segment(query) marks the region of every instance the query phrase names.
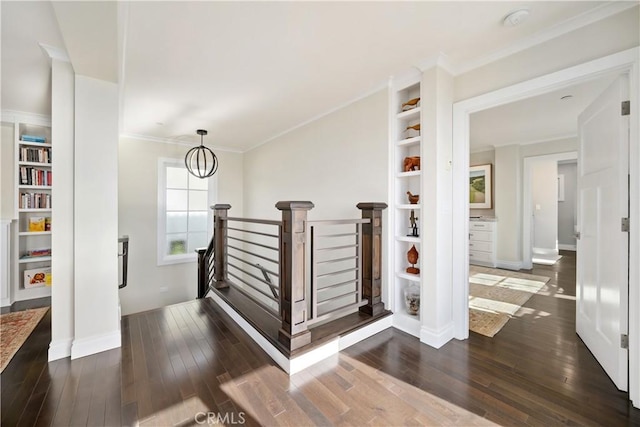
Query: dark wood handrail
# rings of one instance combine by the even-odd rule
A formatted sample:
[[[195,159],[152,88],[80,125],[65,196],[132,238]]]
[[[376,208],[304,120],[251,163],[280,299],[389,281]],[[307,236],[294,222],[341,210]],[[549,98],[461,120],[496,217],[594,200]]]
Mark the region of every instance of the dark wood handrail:
[[[282,221],[227,217],[230,204],[219,204],[214,206],[214,234],[207,248],[198,248],[198,298],[203,298],[212,289],[222,292],[231,286],[279,318],[281,326],[278,332],[278,341],[290,351],[296,350],[310,343],[311,337],[309,325],[346,315],[359,308],[360,312],[374,316],[385,310],[381,298],[381,267],[382,211],[388,206],[383,203],[360,203],[356,206],[362,211],[362,218],[345,220],[307,221],[307,214],[314,206],[311,202],[285,201],[276,204],[282,215]],[[353,248],[356,255],[346,257],[339,255],[335,262],[353,259],[357,263],[354,268],[331,273],[334,277],[341,273],[353,271],[356,275],[355,280],[338,283],[342,285],[354,282],[354,288],[334,297],[327,296],[318,302],[317,289],[313,289],[313,284],[317,284],[317,279],[312,277],[312,283],[307,282],[306,266],[308,256],[307,241],[311,241],[308,235],[314,226],[355,225],[356,231],[347,233],[338,231],[330,235],[320,235],[316,237],[337,237],[356,236],[356,244],[314,249],[318,251]],[[228,261],[230,257],[242,261],[237,256],[227,253],[229,249],[272,262],[278,266],[278,274],[260,266],[264,279]],[[229,238],[258,248],[277,249],[279,260],[273,260],[254,252],[228,244]],[[318,314],[315,306],[354,294],[356,304],[342,305],[324,314]],[[227,226],[230,221],[277,226],[278,234],[266,233]],[[279,240],[277,247],[229,236],[230,230]],[[261,289],[255,288],[256,283],[271,290],[273,297]],[[261,301],[251,296],[253,292],[268,299]],[[264,305],[277,303],[278,311]],[[316,258],[316,265],[329,263]],[[271,283],[270,272],[279,283]],[[233,279],[243,283],[239,287]],[[229,267],[234,268],[233,272],[229,272]],[[312,286],[311,292],[306,288]]]

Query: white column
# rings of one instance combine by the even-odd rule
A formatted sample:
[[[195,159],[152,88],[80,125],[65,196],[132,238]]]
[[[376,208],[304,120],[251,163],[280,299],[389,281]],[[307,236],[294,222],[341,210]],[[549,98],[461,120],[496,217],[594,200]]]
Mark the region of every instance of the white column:
[[[451,162],[452,154],[452,126],[453,76],[438,66],[424,72],[422,81],[423,135],[423,188],[424,206],[422,226],[424,235],[423,260],[421,310],[421,321],[420,340],[429,345],[438,348],[454,337],[454,329],[452,307],[452,210],[453,202]]]
[[[0,220],[0,305],[2,307],[11,305],[10,284],[10,268],[11,262],[10,258],[11,220]]]
[[[117,347],[121,345],[118,305],[118,131],[118,85],[114,83],[83,76],[76,75],[75,94],[75,152],[74,165],[75,169],[74,212],[74,259],[75,335],[72,346],[71,357],[73,359]]]
[[[74,71],[68,60],[57,59],[54,55],[51,62],[52,70],[52,143],[53,147],[52,166],[52,174],[54,178],[54,184],[52,188],[52,228],[51,243],[52,251],[51,326],[52,340],[50,344],[48,357],[50,361],[71,356],[71,345],[74,334],[74,279],[73,275],[74,257],[73,237],[74,233],[74,218],[73,214],[74,198],[74,170],[73,166],[74,150]],[[49,51],[50,55],[56,54]]]

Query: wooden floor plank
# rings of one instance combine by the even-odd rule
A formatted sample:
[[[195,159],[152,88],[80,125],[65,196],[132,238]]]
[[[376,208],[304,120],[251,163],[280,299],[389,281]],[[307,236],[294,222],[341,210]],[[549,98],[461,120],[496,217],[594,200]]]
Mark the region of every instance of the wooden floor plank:
[[[430,348],[411,336],[394,329],[385,330],[290,378],[210,299],[191,301],[122,318],[122,348],[70,361],[66,359],[48,363],[47,352],[50,339],[50,315],[46,315],[0,377],[2,384],[2,426],[55,425],[196,425],[196,415],[226,422],[244,420],[246,425],[354,425],[525,425],[530,426],[573,425],[640,425],[640,411],[631,407],[626,393],[619,392],[575,333],[575,256],[567,252],[555,266],[536,266],[530,273],[550,277],[551,281],[518,312],[493,339],[472,333],[466,341],[453,340],[439,349]]]

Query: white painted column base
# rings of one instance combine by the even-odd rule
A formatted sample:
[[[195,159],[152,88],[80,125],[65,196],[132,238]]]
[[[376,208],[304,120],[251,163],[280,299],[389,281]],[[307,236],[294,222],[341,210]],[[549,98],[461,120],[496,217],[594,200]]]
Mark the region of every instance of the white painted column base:
[[[73,340],[71,348],[71,359],[73,360],[82,357],[121,347],[121,334],[119,330],[97,336],[89,337],[78,340]]]
[[[437,349],[441,347],[452,339],[454,338],[454,325],[451,321],[449,324],[437,331],[432,330],[424,326],[421,327],[420,332],[420,340],[421,342]]]
[[[72,338],[62,340],[52,341],[49,346],[48,357],[49,362],[56,360],[62,359],[71,356],[71,350],[73,341]]]

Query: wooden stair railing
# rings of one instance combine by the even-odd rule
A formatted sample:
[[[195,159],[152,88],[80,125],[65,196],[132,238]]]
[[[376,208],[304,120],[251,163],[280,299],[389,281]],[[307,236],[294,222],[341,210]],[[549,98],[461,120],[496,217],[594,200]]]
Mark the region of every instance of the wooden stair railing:
[[[243,293],[257,304],[270,311],[281,323],[278,333],[278,341],[291,352],[310,343],[312,338],[308,327],[320,320],[318,314],[318,274],[311,259],[314,249],[310,247],[312,228],[307,220],[308,211],[314,207],[313,203],[306,201],[281,201],[276,204],[282,215],[282,221],[257,220],[228,217],[227,213],[231,206],[227,204],[214,205],[214,234],[207,248],[198,249],[198,298],[203,298],[212,289],[222,290],[231,286]],[[373,203],[369,202],[356,205],[362,212],[362,220],[350,220],[328,221],[329,225],[340,224],[354,224],[357,232],[348,234],[356,236],[355,255],[347,258],[356,260],[356,266],[348,269],[356,272],[356,278],[347,282],[354,283],[356,295],[355,303],[334,310],[335,316],[324,316],[328,321],[354,310],[374,317],[386,310],[381,298],[382,270],[382,211],[388,206],[384,203]],[[243,255],[253,256],[274,262],[268,258],[246,249],[248,245],[254,245],[265,250],[277,250],[279,259],[276,271],[267,269],[256,263],[247,262]],[[230,230],[278,239],[278,246],[267,245],[229,235]],[[278,226],[277,234],[252,231],[244,228],[229,227],[228,222],[235,222]],[[261,298],[271,298],[270,304],[276,303],[278,310],[267,306],[255,296],[259,293]],[[252,288],[248,280],[267,286],[268,293]],[[229,256],[246,267],[241,267],[229,261]],[[269,274],[277,278],[278,284],[273,283]],[[229,240],[239,243],[242,247],[229,244]],[[258,270],[254,273],[247,271],[251,266]],[[232,248],[239,256],[228,254]],[[229,267],[234,267],[234,273],[230,273]]]

